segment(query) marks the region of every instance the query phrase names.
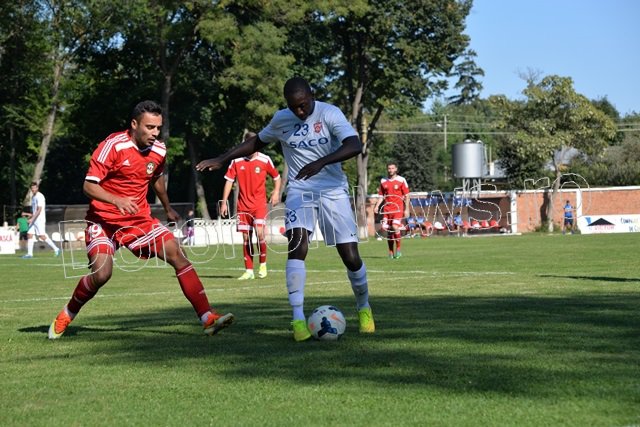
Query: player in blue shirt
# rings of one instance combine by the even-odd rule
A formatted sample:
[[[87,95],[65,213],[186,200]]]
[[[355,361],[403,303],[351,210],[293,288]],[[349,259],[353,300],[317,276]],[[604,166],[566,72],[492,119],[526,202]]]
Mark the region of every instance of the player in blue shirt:
[[[565,234],[567,226],[568,226],[571,233],[573,235],[574,229],[573,207],[568,199],[566,202],[564,208],[564,216],[562,229],[562,233]]]
[[[362,151],[362,144],[356,132],[338,107],[314,99],[312,91],[307,81],[299,77],[294,77],[285,83],[283,92],[288,108],[277,111],[268,125],[255,136],[251,137],[218,157],[200,162],[195,168],[200,171],[218,169],[232,159],[249,155],[271,143],[280,142],[288,169],[285,228],[289,242],[288,260],[286,266],[286,283],[293,314],[292,328],[295,341],[304,341],[311,337],[307,326],[303,308],[306,277],[305,259],[307,255],[309,238],[318,224],[327,245],[335,245],[344,264],[355,296],[361,333],[374,333],[375,326],[368,298],[368,286],[366,268],[358,250],[357,228],[349,197],[347,178],[340,163],[356,156]]]

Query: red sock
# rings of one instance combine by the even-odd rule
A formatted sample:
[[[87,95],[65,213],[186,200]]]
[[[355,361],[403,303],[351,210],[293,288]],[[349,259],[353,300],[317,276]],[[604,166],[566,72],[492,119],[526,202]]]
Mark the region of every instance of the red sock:
[[[394,238],[396,242],[396,250],[399,251],[400,251],[401,245],[401,234],[400,232],[396,232],[394,235]]]
[[[210,306],[203,286],[195,270],[191,264],[190,264],[176,271],[176,275],[183,293],[193,307],[199,317],[200,317],[207,312],[210,311]]]
[[[77,314],[86,303],[95,296],[99,288],[95,287],[89,275],[82,277],[76,287],[70,300],[67,305],[67,310],[73,314]]]
[[[387,236],[387,242],[390,254],[394,252],[394,238],[395,234],[393,233],[388,233]]]
[[[266,254],[267,248],[266,241],[264,240],[260,240],[258,244],[259,246],[259,262],[262,264],[266,262],[267,252]]]
[[[253,257],[252,253],[253,249],[251,239],[247,240],[249,241],[243,242],[243,248],[245,267],[248,271],[249,270],[253,269]]]

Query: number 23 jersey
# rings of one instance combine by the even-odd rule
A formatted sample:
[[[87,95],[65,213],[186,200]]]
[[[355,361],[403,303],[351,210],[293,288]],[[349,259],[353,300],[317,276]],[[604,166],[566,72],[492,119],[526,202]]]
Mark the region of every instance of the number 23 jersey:
[[[313,112],[304,121],[295,116],[291,110],[287,109],[280,110],[275,113],[271,121],[259,134],[260,140],[266,143],[281,142],[285,159],[289,168],[288,177],[288,188],[317,192],[325,190],[340,188],[348,189],[347,179],[340,163],[335,163],[327,165],[316,175],[306,180],[296,180],[295,178],[301,169],[308,164],[332,153],[340,148],[344,139],[357,134],[340,109],[330,104],[315,100]]]

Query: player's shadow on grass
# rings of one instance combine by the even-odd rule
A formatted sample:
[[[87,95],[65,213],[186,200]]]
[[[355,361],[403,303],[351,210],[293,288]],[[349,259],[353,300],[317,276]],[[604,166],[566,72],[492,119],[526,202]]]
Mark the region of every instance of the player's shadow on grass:
[[[624,278],[620,277],[598,276],[570,275],[558,275],[542,274],[537,277],[554,278],[559,278],[564,279],[564,278],[580,280],[590,280],[602,282],[614,282],[618,283],[635,282],[640,282],[640,278]]]
[[[235,279],[239,276],[237,276],[226,274],[215,275],[211,274],[199,274],[199,277],[202,279]]]
[[[103,327],[75,326],[72,322],[68,327],[63,336],[64,338],[77,336],[79,334],[94,333],[127,332],[134,332],[137,330],[146,333],[162,334],[177,335],[183,334],[186,332],[174,331],[169,331],[158,329],[149,328],[149,324],[144,325],[147,327],[140,326]],[[19,328],[17,332],[30,333],[34,333],[42,335],[46,337],[49,329],[49,325],[40,325],[31,327]]]
[[[290,310],[285,298],[249,299],[238,305],[225,305],[224,309],[236,313],[236,323],[215,337],[204,337],[189,305],[140,313],[94,314],[88,309],[75,320],[59,351],[67,353],[69,344],[74,346],[76,364],[95,363],[124,367],[143,359],[146,365],[163,366],[169,360],[197,361],[198,369],[238,381],[254,381],[258,378],[283,380],[296,384],[367,384],[441,388],[462,392],[496,393],[551,398],[562,394],[566,384],[595,383],[611,384],[639,377],[640,341],[636,336],[640,326],[640,294],[620,293],[614,295],[536,296],[468,296],[379,297],[372,300],[377,327],[374,335],[359,334],[352,296],[332,299],[332,303],[342,308],[347,318],[347,332],[339,342],[293,342],[290,330]],[[327,301],[311,297],[306,300],[307,311]],[[41,358],[57,357],[56,345],[51,345]],[[45,340],[46,328],[39,326],[23,332],[42,332]],[[598,395],[598,388],[584,388],[584,394]]]
[[[387,254],[385,255],[371,255],[363,256],[362,258],[366,260],[367,259],[389,259],[389,255]],[[391,259],[388,261],[393,262],[396,260]]]

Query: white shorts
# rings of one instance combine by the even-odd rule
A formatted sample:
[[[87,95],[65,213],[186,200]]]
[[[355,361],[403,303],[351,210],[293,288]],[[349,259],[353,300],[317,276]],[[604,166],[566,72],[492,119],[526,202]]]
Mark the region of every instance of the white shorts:
[[[28,235],[34,235],[38,236],[47,234],[46,233],[46,221],[44,218],[38,217],[34,223],[32,223],[27,232]]]
[[[296,228],[303,228],[313,233],[317,224],[327,245],[333,245],[358,241],[356,224],[350,197],[347,191],[342,189],[324,191],[319,193],[294,189],[287,192],[286,204],[285,229],[290,230]]]

